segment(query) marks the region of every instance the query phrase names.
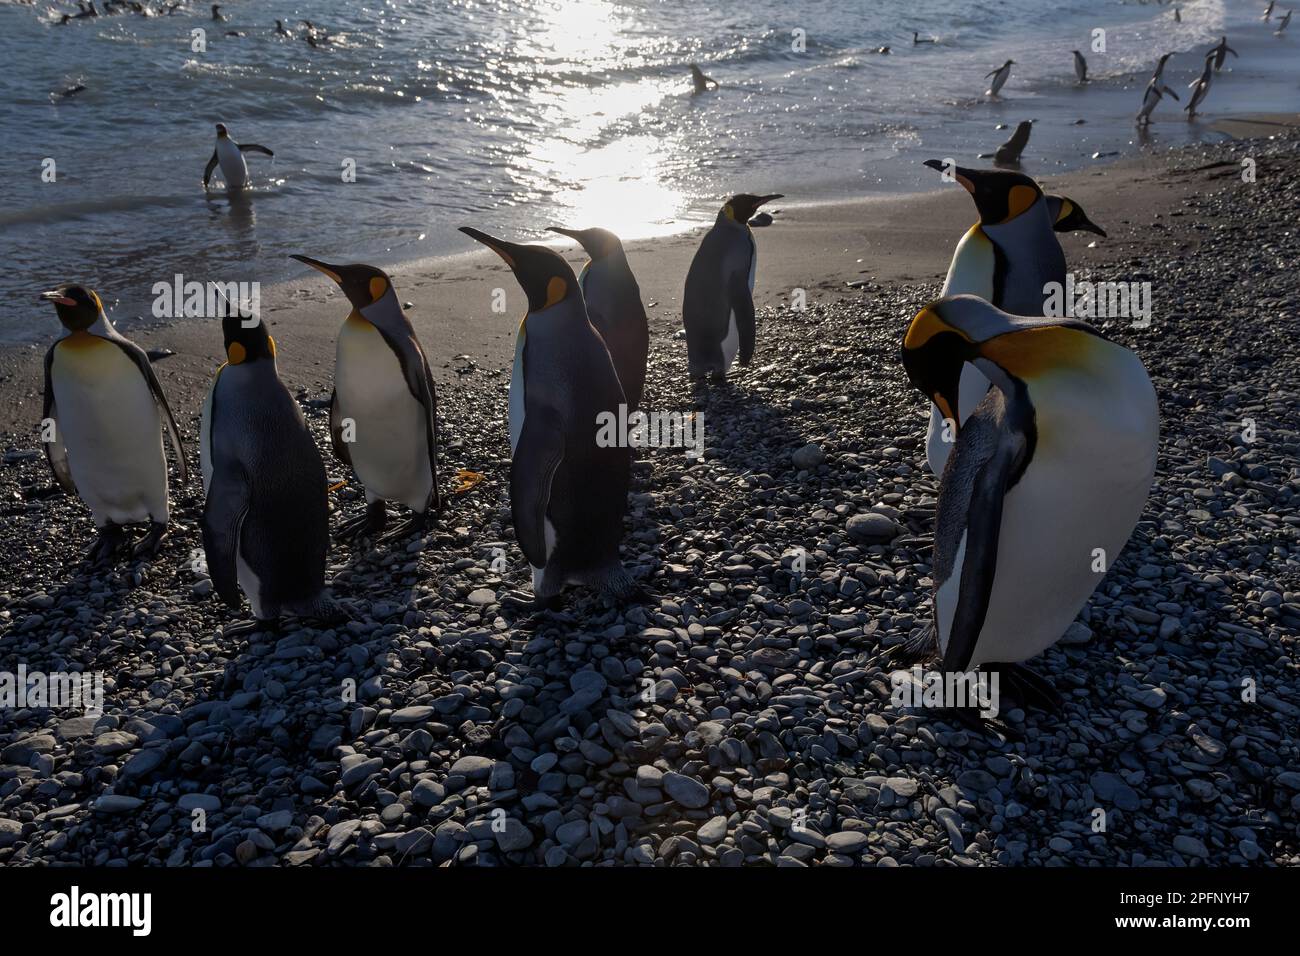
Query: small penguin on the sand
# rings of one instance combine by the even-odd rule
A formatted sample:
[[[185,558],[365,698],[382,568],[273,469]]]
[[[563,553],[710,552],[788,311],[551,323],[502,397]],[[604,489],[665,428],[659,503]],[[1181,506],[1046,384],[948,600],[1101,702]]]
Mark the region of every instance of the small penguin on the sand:
[[[619,553],[630,474],[630,449],[623,442],[606,440],[601,422],[617,415],[626,398],[607,347],[588,319],[581,288],[568,263],[554,249],[505,241],[466,226],[459,230],[496,252],[511,269],[527,297],[528,309],[519,327],[508,400],[511,453],[510,498],[515,535],[532,569],[534,609],[554,608],[566,583],[591,586],[616,603],[630,599],[640,591],[622,564]]]
[[[78,494],[89,507],[99,534],[87,558],[93,563],[111,559],[128,541],[122,525],[149,522],[149,531],[133,549],[134,556],[153,557],[165,536],[169,519],[168,472],[161,432],[165,428],[173,447],[178,475],[182,484],[189,477],[184,450],[172,413],[145,351],[116,331],[104,312],[98,293],[71,283],[41,295],[41,300],[53,304],[65,332],[46,353],[42,434],[47,463],[60,486],[70,494]]]
[[[1082,322],[1009,315],[976,296],[962,295],[933,302],[914,316],[903,341],[903,363],[910,382],[934,402],[953,405],[963,368],[973,362],[994,384],[961,426],[939,490],[935,521],[933,625],[925,642],[902,649],[902,655],[940,654],[944,672],[959,673],[975,668],[1000,672],[1002,686],[1021,702],[1051,708],[1061,701],[1051,684],[1022,665],[1058,641],[1125,546],[1146,503],[1156,467],[1159,421],[1155,390],[1139,357]]]
[[[1171,88],[1161,83],[1158,78],[1153,78],[1148,84],[1144,92],[1142,105],[1136,119],[1139,126],[1149,126],[1151,114],[1165,94],[1173,97],[1176,101],[1180,101],[1178,94]]]
[[[567,236],[579,242],[590,257],[578,276],[589,319],[606,343],[625,394],[629,411],[640,407],[645,379],[649,341],[648,323],[638,284],[628,262],[622,243],[614,233],[600,228],[578,230],[550,226],[550,231]]]
[[[993,77],[989,88],[985,94],[987,96],[996,97],[1009,77],[1011,71],[1011,67],[1015,64],[1014,60],[1008,59],[1003,65],[991,71],[984,78]]]
[[[221,320],[227,362],[219,368],[202,411],[200,455],[206,499],[201,524],[207,568],[217,594],[231,609],[241,607],[241,590],[252,608],[253,620],[223,627],[225,636],[259,630],[277,631],[283,612],[335,624],[345,615],[325,590],[325,564],[328,546],[328,508],[326,475],[322,460],[298,404],[277,376],[275,343],[260,320],[235,314]]]
[[[782,194],[763,195],[737,194],[729,199],[720,210],[714,225],[705,235],[688,270],[683,297],[682,316],[687,339],[689,375],[697,381],[707,375],[720,383],[738,356],[741,366],[749,366],[754,351],[756,331],[752,293],[755,281],[757,258],[756,243],[747,222],[761,205],[782,198]]]
[[[208,187],[214,169],[220,164],[221,169],[228,191],[237,191],[246,188],[249,182],[249,173],[243,154],[250,151],[257,152],[273,157],[274,153],[266,147],[256,144],[238,144],[231,138],[225,125],[221,123],[216,123],[216,144],[212,155],[205,168],[203,179],[204,188]]]

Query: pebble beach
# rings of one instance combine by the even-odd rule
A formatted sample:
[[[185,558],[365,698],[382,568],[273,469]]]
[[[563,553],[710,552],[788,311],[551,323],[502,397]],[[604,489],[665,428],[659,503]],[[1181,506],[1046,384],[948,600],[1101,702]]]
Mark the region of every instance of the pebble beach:
[[[1300,258],[1300,132],[1281,126],[1251,138],[1168,149],[1119,169],[1083,171],[1064,183],[1111,236],[1062,239],[1078,278],[1152,282],[1156,308],[1148,328],[1110,319],[1097,325],[1145,362],[1161,402],[1160,458],[1150,499],[1132,538],[1063,640],[1032,663],[1066,698],[1060,713],[1007,709],[999,737],[891,701],[889,650],[920,634],[929,620],[936,481],[924,464],[925,399],[908,384],[897,357],[906,322],[933,297],[959,231],[939,215],[912,244],[927,251],[883,268],[870,250],[891,244],[872,217],[836,227],[833,257],[812,243],[796,277],[783,273],[767,243],[820,214],[791,208],[759,233],[759,332],[755,362],[697,405],[688,385],[678,306],[681,238],[628,246],[651,312],[648,407],[693,409],[704,416],[704,459],[673,449],[642,449],[635,460],[622,557],[647,596],[620,609],[578,590],[560,614],[531,618],[500,603],[529,580],[509,522],[506,330],[436,328],[418,296],[413,317],[424,341],[452,342],[437,368],[444,482],[462,468],[484,477],[452,498],[434,530],[393,547],[331,550],[328,577],[352,620],[329,630],[289,623],[279,637],[224,638],[229,619],[199,561],[200,481],[172,485],[174,528],[157,560],[99,571],[80,564],[93,532],[84,506],[55,487],[37,444],[39,353],[7,352],[0,462],[0,670],[103,672],[102,716],[30,707],[0,710],[0,865],[191,866],[1283,866],[1300,864],[1300,544],[1300,306],[1294,269]],[[269,321],[285,321],[283,377],[299,399],[320,448],[328,448],[328,366],[335,320],[293,346],[287,302],[338,314],[315,285],[272,294]],[[193,453],[195,399],[209,379],[221,339],[188,349],[199,331],[159,325],[133,338],[177,353],[156,365]],[[349,485],[330,496],[335,509],[351,515],[363,499]],[[477,257],[458,267],[468,284],[500,270]],[[414,288],[430,276],[411,265],[393,279]],[[959,221],[971,214],[962,196],[944,196]],[[807,311],[790,308],[794,285],[808,289]],[[1255,160],[1256,182],[1242,182],[1241,158]],[[331,458],[330,481],[347,479]]]

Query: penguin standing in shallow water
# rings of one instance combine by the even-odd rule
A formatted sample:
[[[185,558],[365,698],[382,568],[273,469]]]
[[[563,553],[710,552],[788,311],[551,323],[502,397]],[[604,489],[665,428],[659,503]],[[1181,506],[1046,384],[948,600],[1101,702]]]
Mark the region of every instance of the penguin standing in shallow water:
[[[1016,61],[1008,59],[1003,65],[988,73],[985,78],[993,77],[990,86],[985,95],[987,96],[996,97],[1009,77],[1012,67]]]
[[[1087,62],[1082,53],[1077,50],[1072,50],[1077,83],[1082,84],[1090,82],[1087,75]]]
[[[464,226],[461,231],[495,251],[512,270],[528,298],[528,311],[519,327],[509,395],[509,427],[512,456],[510,481],[512,518],[517,539],[533,570],[534,608],[553,607],[566,583],[593,586],[613,601],[626,601],[638,591],[618,557],[629,483],[630,449],[599,440],[601,416],[614,415],[626,399],[605,343],[588,319],[581,289],[567,261],[548,247],[508,242]]]
[[[649,335],[647,319],[638,284],[630,268],[621,241],[613,232],[598,228],[576,230],[550,226],[550,231],[567,236],[579,242],[590,257],[578,276],[589,320],[601,335],[609,351],[625,394],[629,411],[640,407],[646,371]]]
[[[334,265],[297,254],[293,258],[325,274],[340,286],[353,307],[340,332],[336,352],[335,388],[331,401],[330,424],[334,455],[353,469],[365,487],[368,509],[341,529],[341,535],[378,534],[387,526],[387,501],[403,503],[414,512],[413,517],[386,537],[393,539],[426,529],[430,515],[442,510],[437,478],[436,395],[429,364],[386,272],[365,264]]]
[[[1051,684],[1019,665],[1058,641],[1125,545],[1145,505],[1154,474],[1158,440],[1158,412],[1155,392],[1139,357],[1079,321],[1011,316],[975,296],[963,295],[934,302],[915,315],[903,343],[903,362],[910,381],[934,402],[960,413],[959,378],[966,364],[975,363],[994,385],[960,429],[937,502],[934,561],[934,635],[945,672],[964,672],[976,667],[1000,671],[1004,682],[1026,702],[1049,706],[1059,700]]]
[[[1170,95],[1177,101],[1179,97],[1175,91],[1162,83],[1157,73],[1149,82],[1144,92],[1143,102],[1139,112],[1136,117],[1137,125],[1142,126],[1149,126],[1151,114],[1165,94]]]
[[[1049,281],[1065,285],[1066,260],[1054,231],[1053,217],[1041,189],[1030,177],[1011,171],[976,170],[956,166],[949,171],[972,196],[980,217],[957,245],[941,295],[974,294],[1004,310],[1021,315],[1041,315],[1046,294],[1044,287]],[[932,410],[927,435],[927,459],[934,474],[941,475],[955,436],[953,426],[944,420],[952,416],[935,406]],[[969,415],[989,387],[988,379],[972,364],[961,371],[961,413]],[[944,163],[931,159],[924,164],[943,173]]]
[[[205,168],[203,179],[204,188],[208,187],[213,172],[219,163],[228,191],[242,190],[249,185],[249,172],[243,153],[249,151],[258,152],[273,157],[274,153],[266,147],[256,144],[238,144],[230,137],[224,124],[218,123],[216,127],[217,140],[213,153]]]
[[[255,620],[224,628],[226,636],[258,629],[276,630],[282,612],[335,623],[343,614],[325,590],[324,577],[328,538],[328,507],[325,468],[299,407],[277,375],[275,344],[260,321],[234,315],[221,320],[227,360],[219,369],[202,411],[200,454],[206,501],[200,527],[208,570],[218,596],[231,608],[241,607],[240,590],[248,598]]]
[[[1213,56],[1214,72],[1220,72],[1226,59],[1226,54],[1231,53],[1236,59],[1238,56],[1237,52],[1226,44],[1226,36],[1222,36],[1219,44],[1212,48],[1207,56]]]
[[[90,508],[99,534],[87,558],[94,563],[112,557],[127,540],[121,525],[149,521],[149,532],[133,549],[134,556],[154,556],[167,532],[169,514],[167,465],[160,430],[165,425],[172,444],[181,483],[188,477],[184,451],[172,414],[145,352],[113,328],[96,293],[77,285],[69,285],[42,294],[41,299],[54,305],[65,334],[48,350],[45,360],[43,420],[54,426],[44,445],[47,461],[57,481],[69,493],[79,494]]]
[[[691,263],[685,283],[682,313],[687,342],[689,373],[694,380],[710,374],[714,381],[721,381],[738,356],[743,367],[751,363],[755,342],[755,318],[752,294],[755,280],[757,257],[756,245],[748,221],[762,204],[783,198],[782,193],[759,196],[737,193],[723,206],[713,226],[705,236]]]

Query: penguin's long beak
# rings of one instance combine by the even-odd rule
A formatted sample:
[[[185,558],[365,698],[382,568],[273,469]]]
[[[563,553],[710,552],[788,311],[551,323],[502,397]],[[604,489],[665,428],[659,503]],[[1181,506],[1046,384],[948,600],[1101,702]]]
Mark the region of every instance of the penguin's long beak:
[[[39,299],[45,301],[60,305],[69,306],[77,306],[76,301],[64,295],[59,291],[48,291],[40,294]]]
[[[459,231],[487,246],[499,255],[512,270],[516,270],[520,247],[516,244],[489,235],[471,227],[459,227]]]
[[[755,205],[756,210],[760,206],[772,201],[779,199],[784,198],[784,194],[772,194],[759,197]]]
[[[581,235],[583,230],[576,230],[563,227],[547,227],[549,231],[566,236],[580,242],[582,241]],[[460,231],[467,231],[463,229]]]
[[[979,175],[979,171],[962,167],[952,166],[951,170],[955,176],[957,182],[973,195],[975,191],[975,181]],[[943,161],[935,159],[924,161],[924,165],[941,173],[947,172],[950,168]]]
[[[339,267],[305,256],[297,254],[291,254],[290,258],[300,261],[321,272],[338,284],[342,284],[342,279],[338,269]]]
[[[1107,237],[1107,233],[1104,229],[1085,217],[1084,221],[1078,228],[1081,230],[1091,232],[1102,237]]]

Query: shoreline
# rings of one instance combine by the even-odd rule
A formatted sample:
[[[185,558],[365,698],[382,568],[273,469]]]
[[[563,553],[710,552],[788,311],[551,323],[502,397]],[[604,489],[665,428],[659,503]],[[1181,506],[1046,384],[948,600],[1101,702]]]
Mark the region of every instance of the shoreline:
[[[781,306],[795,287],[807,289],[810,304],[861,295],[845,283],[941,281],[957,240],[971,224],[973,211],[964,192],[939,188],[923,193],[780,205],[773,225],[755,230],[759,259],[754,296],[756,308]],[[459,386],[466,359],[478,368],[508,368],[518,316],[523,314],[522,295],[513,277],[491,252],[468,248],[463,254],[385,263],[421,340],[440,388]],[[288,386],[315,399],[329,396],[336,333],[348,311],[347,303],[327,279],[306,273],[300,278],[264,287],[262,313],[280,346],[279,371]],[[1171,152],[1209,148],[1204,146],[1165,147],[1039,180],[1046,190],[1070,194],[1110,235],[1093,246],[1089,233],[1061,236],[1069,260],[1075,265],[1096,266],[1116,258],[1125,244],[1142,241],[1125,222],[1153,204],[1142,188]],[[154,365],[183,433],[197,435],[197,415],[222,355],[218,323],[181,319],[122,325],[119,329],[146,349],[170,349],[175,353]],[[694,226],[684,232],[626,243],[627,254],[641,287],[653,335],[679,327],[681,285],[704,226]],[[0,346],[0,432],[34,441],[39,422],[42,363],[56,327],[56,319],[33,302],[33,321],[47,322],[52,336],[43,342]],[[1300,114],[1245,115],[1221,121],[1240,131],[1266,135],[1300,123]],[[556,244],[577,271],[585,258],[574,242]],[[489,311],[493,288],[505,289],[507,309],[504,315]],[[498,223],[480,223],[507,235]]]

